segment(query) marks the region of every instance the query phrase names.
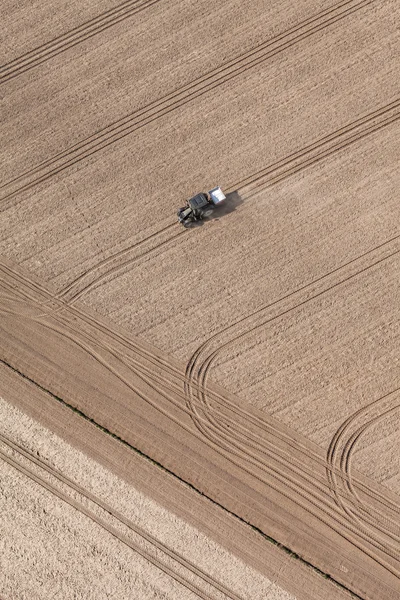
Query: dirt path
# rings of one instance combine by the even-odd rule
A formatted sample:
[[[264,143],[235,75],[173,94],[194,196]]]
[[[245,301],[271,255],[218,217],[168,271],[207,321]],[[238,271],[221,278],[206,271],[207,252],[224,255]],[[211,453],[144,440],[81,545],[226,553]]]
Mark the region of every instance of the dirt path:
[[[82,508],[81,498],[85,498],[83,513],[90,508],[90,518],[118,539],[122,536],[126,546],[139,545],[135,550],[161,562],[161,571],[172,567],[187,582],[196,584],[199,592],[209,588],[212,597],[219,597],[217,593],[225,588],[226,597],[255,598],[295,598],[278,587],[282,585],[299,599],[324,597],[332,599],[350,597],[339,588],[262,538],[248,527],[150,463],[60,404],[9,369],[1,367],[2,378],[13,404],[22,407],[71,441],[85,453],[78,451],[20,411],[1,401],[1,452],[28,471],[28,476],[38,477],[66,502],[72,502],[78,511]],[[101,550],[102,566],[112,578],[112,564],[107,564],[107,553],[104,543]],[[85,577],[91,579],[98,572],[93,566],[93,552]],[[69,583],[74,590],[79,589],[79,576],[71,574]],[[97,547],[101,543],[95,527],[91,542]],[[7,502],[3,502],[3,516],[11,501],[8,487],[6,489]],[[41,555],[37,565],[44,569],[49,559]],[[167,510],[149,498],[146,492],[157,499]],[[27,589],[34,591],[31,582],[23,582]],[[49,518],[49,539],[54,536]],[[221,547],[221,543],[233,551],[234,556]],[[11,579],[12,565],[7,569]],[[46,521],[42,519],[42,529],[46,527]],[[23,548],[23,541],[19,538],[19,546]],[[214,574],[210,583],[208,574]],[[241,559],[253,567],[245,566]],[[30,508],[24,507],[28,516]],[[217,544],[211,540],[217,536]],[[19,590],[23,585],[19,579]],[[155,547],[160,550],[154,555]]]
[[[209,598],[239,600],[249,594],[255,598],[271,597],[290,600],[294,598],[231,555],[198,531],[186,524],[82,454],[2,400],[1,404],[2,430],[0,434],[2,481],[2,543],[6,557],[0,591],[16,598],[43,597],[43,587],[52,587],[52,597],[84,597],[90,588],[89,597],[127,597],[133,592],[136,597],[155,598],[162,594],[168,598]],[[27,553],[33,569],[27,571],[22,556]],[[27,536],[31,545],[35,535],[42,540],[32,548],[27,545]],[[51,544],[54,559],[45,552]],[[104,496],[113,497],[106,502]],[[74,472],[73,478],[65,475]]]
[[[399,363],[399,147],[400,117],[398,1],[342,0],[329,5],[319,0],[214,4],[209,0],[130,0],[113,5],[106,0],[77,9],[77,3],[6,2],[0,8],[4,32],[0,76],[2,127],[0,206],[0,320],[2,360],[13,368],[149,456],[222,506],[288,547],[363,597],[392,599],[399,596]],[[227,208],[202,226],[187,232],[176,224],[176,209],[196,190],[209,189],[219,183],[228,194]],[[246,557],[254,562],[254,553],[246,547]],[[290,593],[301,596],[301,585]]]
[[[398,502],[380,488],[352,472],[352,486],[348,488],[348,474],[333,460],[327,463],[322,452],[306,440],[285,429],[262,413],[247,408],[220,388],[208,387],[207,394],[184,374],[184,369],[149,347],[113,330],[98,318],[53,298],[43,286],[31,281],[18,270],[2,264],[4,360],[9,364],[143,452],[213,499],[293,550],[361,595],[368,590],[372,598],[383,585],[387,598],[395,597],[398,579]],[[15,331],[15,318],[20,324]]]

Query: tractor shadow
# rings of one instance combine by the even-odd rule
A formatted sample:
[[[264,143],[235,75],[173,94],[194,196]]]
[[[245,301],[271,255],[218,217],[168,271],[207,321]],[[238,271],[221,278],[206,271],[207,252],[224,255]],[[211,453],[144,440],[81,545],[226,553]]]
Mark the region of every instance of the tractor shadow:
[[[208,219],[211,220],[215,219],[216,220],[221,217],[225,216],[235,211],[237,207],[241,205],[244,202],[237,190],[232,192],[227,194],[226,199],[221,205],[217,205],[212,208],[212,213]]]
[[[227,194],[224,202],[219,205],[211,206],[209,210],[211,213],[204,217],[203,223],[214,220],[218,220],[223,217],[235,211],[243,202],[243,200],[237,190],[232,192]]]

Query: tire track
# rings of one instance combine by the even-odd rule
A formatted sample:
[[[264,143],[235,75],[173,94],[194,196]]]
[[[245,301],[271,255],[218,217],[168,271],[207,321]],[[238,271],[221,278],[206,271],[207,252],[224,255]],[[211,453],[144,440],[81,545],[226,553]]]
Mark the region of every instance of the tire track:
[[[348,514],[354,514],[353,509],[349,509],[345,501],[347,494],[343,494],[343,488],[352,498],[357,514],[361,512],[368,515],[370,519],[380,521],[388,527],[388,519],[384,517],[371,505],[366,506],[353,486],[351,471],[351,462],[354,451],[359,440],[368,430],[371,426],[395,411],[399,410],[400,406],[398,399],[400,388],[397,388],[375,400],[367,406],[360,409],[347,418],[334,435],[328,448],[326,473],[329,484],[334,494],[335,499],[339,507]],[[396,540],[400,542],[400,529],[398,518],[400,511],[397,507],[397,520],[395,524]]]
[[[396,404],[395,406],[385,411],[374,419],[359,428],[353,435],[346,445],[346,447],[340,459],[341,467],[346,475],[346,483],[352,494],[357,496],[357,493],[353,485],[353,476],[351,472],[351,464],[354,452],[360,440],[372,425],[374,425],[394,412],[398,411],[400,407],[400,404]]]
[[[370,546],[397,560],[397,554],[395,554],[378,540],[371,539],[369,533],[353,526],[351,523],[344,523],[342,519],[326,500],[314,491],[314,485],[311,489],[298,480],[282,475],[281,470],[271,468],[271,466],[260,461],[258,457],[254,460],[247,448],[235,450],[222,444],[218,435],[216,440],[206,432],[200,431],[196,437],[203,440],[205,435],[209,445],[215,449],[218,453],[234,465],[239,465],[241,469],[257,480],[268,485],[290,500],[295,502],[305,510],[310,513],[327,526],[331,527],[346,539],[377,561],[386,569],[393,574],[398,575],[396,569],[389,563],[369,550]],[[181,428],[193,434],[192,429],[175,417],[150,397],[139,390],[106,359],[101,354],[102,347],[97,340],[90,348],[79,333],[79,338],[72,336],[62,328],[58,328],[59,334],[69,339],[89,354],[130,389],[140,396],[145,402],[177,424]],[[119,356],[113,350],[112,355],[119,360]],[[94,350],[93,345],[97,346],[100,350]],[[273,480],[268,480],[268,476],[272,476]],[[55,326],[49,326],[55,331]]]
[[[119,359],[130,367],[146,384],[150,385],[155,392],[162,394],[166,390],[171,391],[174,397],[178,396],[183,402],[186,398],[183,392],[180,384],[184,382],[184,378],[178,370],[171,368],[167,365],[163,367],[178,380],[178,383],[170,382],[165,376],[161,386],[159,381],[160,375],[154,373],[154,367],[160,367],[159,359],[142,351],[137,345],[134,345],[120,336],[115,337],[114,332],[103,326],[97,321],[88,317],[86,314],[78,309],[74,308],[73,312],[87,323],[92,324],[97,330],[101,330],[119,343],[128,350],[133,351],[149,361],[152,367],[148,368],[144,367],[139,361],[131,358],[125,353],[118,353]],[[325,461],[321,461],[319,456],[315,453],[305,452],[303,447],[291,444],[295,448],[296,452],[301,452],[307,457],[317,461],[321,465],[326,466]],[[281,452],[280,456],[277,460],[283,464],[279,459],[283,456],[286,461],[304,469],[304,463],[300,460],[292,460],[290,456],[287,452]],[[214,409],[213,414],[217,414],[223,416],[231,429],[237,424],[237,419],[226,419],[226,414]],[[211,394],[221,406],[224,403],[224,397],[212,390]],[[272,428],[268,427],[263,431],[280,439]],[[265,447],[271,449],[276,454],[278,448],[267,441]],[[169,396],[163,395],[172,404],[177,407],[183,408]],[[113,347],[103,342],[102,346],[111,353],[113,352]],[[253,436],[249,435],[249,429],[243,428],[244,433],[248,435],[247,440],[254,440]],[[309,469],[308,474],[313,476],[315,484],[315,474],[314,470]],[[89,342],[96,344],[96,337],[87,338]],[[68,323],[59,321],[62,326],[71,329]],[[263,441],[262,436],[259,436],[255,441]],[[271,454],[267,454],[268,458],[277,458]],[[244,411],[242,416],[249,417],[248,413]],[[364,493],[368,494],[369,488],[363,489]],[[289,438],[285,436],[285,443],[288,443]],[[355,485],[363,487],[358,481]],[[261,424],[266,425],[262,420]],[[257,426],[261,423],[257,421]],[[353,500],[350,496],[349,501]],[[327,481],[320,479],[325,483]],[[383,499],[379,497],[380,502]]]
[[[115,25],[135,15],[159,2],[161,0],[128,0],[102,13],[88,21],[20,56],[0,67],[0,85],[5,83],[16,77],[49,60],[71,48],[93,37]]]
[[[141,128],[155,121],[205,94],[269,59],[281,52],[370,4],[375,0],[347,0],[331,8],[323,11],[239,57],[228,62],[158,100],[114,122],[40,164],[2,185],[3,192],[2,201],[9,200],[43,182],[70,167],[90,157]]]
[[[174,407],[184,411],[188,415],[190,414],[188,410],[183,408],[184,405],[176,401],[177,396],[184,404],[185,398],[181,385],[173,385],[167,380],[160,383],[150,368],[143,367],[141,363],[128,356],[126,352],[116,352],[112,345],[106,344],[103,339],[100,346],[98,338],[94,335],[90,335],[80,327],[78,332],[75,322],[70,323],[66,318],[59,315],[54,318],[54,312],[50,314],[58,324],[57,328],[48,324],[44,326],[56,333],[62,334],[72,341],[86,340],[85,350],[94,358],[98,358],[89,349],[97,346],[99,350],[104,349],[130,368],[144,383],[153,389],[156,393],[160,394]],[[321,479],[320,483],[316,482],[315,473],[311,470],[304,469],[300,461],[297,466],[295,461],[291,461],[289,456],[286,452],[283,458],[277,455],[276,448],[267,442],[265,451],[262,447],[260,453],[264,455],[269,459],[275,459],[284,469],[288,462],[292,462],[288,469],[306,478],[310,484],[318,488],[320,492],[326,492],[326,481]],[[18,318],[26,318],[26,314],[20,313]],[[89,323],[83,312],[82,317],[86,323]],[[16,315],[15,311],[10,310],[8,314]],[[79,310],[74,309],[74,314],[80,314]],[[258,450],[258,448],[250,443],[250,446]],[[30,317],[37,321],[39,317]],[[184,382],[181,375],[180,383]],[[110,334],[109,329],[105,333]],[[136,388],[136,393],[140,393]],[[169,395],[164,392],[169,391]],[[201,421],[206,421],[200,418]]]
[[[167,247],[178,238],[186,234],[186,230],[180,227],[176,220],[151,235],[104,259],[77,277],[61,290],[58,295],[59,299],[64,300],[69,304],[71,304],[100,285],[111,276],[119,274],[122,269],[135,263],[141,259],[150,256],[156,252],[161,248]],[[139,254],[132,257],[132,252],[145,246],[151,239],[157,241],[165,232],[169,233],[171,229],[178,229],[179,226],[179,231],[165,240],[160,241],[150,248],[145,250]],[[93,274],[97,276],[91,282],[90,279]]]
[[[61,309],[63,309],[66,307],[63,305],[62,304]],[[230,426],[232,426],[233,422],[231,421],[229,425]],[[121,356],[118,358],[122,358]],[[54,310],[53,313],[54,315]],[[297,450],[298,452],[298,449]]]
[[[397,121],[400,117],[400,98],[383,107],[379,108],[296,152],[291,154],[240,182],[227,188],[226,194],[239,190],[242,196],[247,192],[248,196],[258,192],[260,187],[264,187],[275,184],[303,169],[309,167],[333,154]],[[119,251],[96,264],[73,280],[59,291],[59,298],[65,300],[70,303],[74,302],[100,285],[110,277],[117,276],[125,267],[130,267],[142,258],[149,257],[155,253],[161,248],[167,247],[187,232],[183,229],[174,235],[137,255],[131,256],[132,252],[138,250],[150,240],[157,240],[165,233],[179,225],[174,221],[148,237]]]
[[[282,475],[281,470],[265,464],[258,456],[249,451],[248,447],[238,444],[232,448],[230,437],[221,436],[219,432],[214,436],[209,429],[203,427],[199,416],[199,432],[198,439],[206,439],[209,445],[215,449],[218,453],[262,483],[266,483],[318,518],[322,522],[332,527],[331,518],[337,524],[332,526],[337,532],[343,527],[343,523],[324,496],[315,492],[315,485],[308,486],[298,478]],[[82,332],[77,332],[74,328],[72,333],[68,333],[64,324],[60,328],[46,324],[42,324],[47,328],[57,332],[78,346],[117,378],[149,405],[187,431],[191,432],[190,428],[182,423],[178,418],[172,416],[168,409],[164,409],[148,395],[132,384],[126,376],[122,375],[118,368],[113,367],[109,361],[102,356],[103,344],[94,339],[88,342],[83,340]],[[344,526],[351,532],[378,550],[397,561],[399,557],[398,551],[385,544],[376,536],[371,538],[370,532],[364,528],[356,528],[351,523]],[[373,558],[394,574],[399,575],[390,563],[378,559],[377,555],[369,554]],[[107,351],[118,361],[124,363],[124,358],[112,349]],[[158,391],[151,383],[146,381],[140,374],[134,373],[154,391]],[[266,475],[272,476],[281,485],[273,484],[267,480]],[[340,534],[353,543],[358,544],[352,536],[344,535],[342,530]],[[173,404],[177,404],[173,398],[168,397],[163,391],[162,396]],[[225,438],[229,445],[221,443],[221,438]],[[365,552],[370,552],[363,546],[357,546]],[[286,488],[290,489],[292,494],[287,493]],[[318,515],[318,510],[322,512],[324,516]],[[300,500],[295,498],[295,495],[300,496]],[[253,469],[250,467],[256,467],[257,471]],[[257,470],[262,472],[261,476]]]
[[[305,168],[311,166],[335,153],[397,121],[400,117],[400,97],[387,104],[356,120],[294,153],[291,154],[229,187],[226,192],[230,193],[234,190],[240,190],[243,194],[247,191],[251,193],[257,193],[258,188],[275,184]]]
[[[237,433],[236,421],[231,419],[226,431],[228,435],[224,435],[224,431],[218,428],[219,439],[224,438],[226,442],[230,442],[232,434],[236,433],[236,439],[246,444],[241,447],[247,455],[257,460],[261,460],[264,465],[267,459],[270,465],[270,470],[275,474],[286,470],[294,484],[306,492],[310,489],[317,490],[318,494],[313,493],[316,499],[321,499],[326,492],[326,480],[318,478],[313,471],[290,459],[289,455],[282,456],[271,443],[265,443],[261,436],[255,437],[248,435],[248,431],[244,427],[245,435],[244,436]],[[175,401],[177,397],[184,401],[185,396],[180,389],[175,388],[164,382],[157,386],[157,377],[152,376],[151,371],[145,369],[139,364],[123,354],[115,352],[113,348],[102,341],[102,347],[119,359],[123,363],[130,367],[135,374],[148,386],[160,394],[171,404],[177,408],[181,408],[180,403]],[[382,530],[385,535],[394,539],[397,545],[391,545],[393,556],[397,556],[399,549],[398,545],[399,537],[392,535],[394,531],[398,530],[397,521],[386,519]],[[63,322],[59,322],[62,328],[70,331],[71,339],[78,333],[75,327]],[[84,334],[89,347],[97,344],[95,337]],[[198,421],[203,427],[209,424],[207,418],[199,416]],[[214,414],[223,415],[219,411],[211,410],[209,406],[208,414]],[[271,460],[279,464],[278,469],[271,467]],[[346,498],[349,502],[353,501],[352,494],[346,494]],[[367,514],[367,521],[375,527],[376,522],[369,519]],[[358,524],[362,529],[363,525],[359,520]],[[81,330],[80,339],[84,335]],[[173,393],[168,395],[166,391]],[[254,452],[249,452],[250,448]],[[302,481],[306,481],[306,486]]]
[[[160,541],[134,522],[126,517],[107,503],[40,459],[14,442],[4,434],[0,434],[0,441],[12,451],[20,455],[50,475],[55,479],[92,503],[125,527],[181,566],[226,597],[232,600],[243,600],[242,598],[227,588],[193,563],[167,545]],[[0,457],[9,464],[74,508],[87,516],[98,525],[157,567],[163,572],[172,577],[199,597],[209,600],[209,596],[201,588],[194,584],[148,552],[139,544],[135,543],[83,504],[60,490],[45,479],[39,476],[31,469],[25,467],[8,454],[0,449]]]
[[[54,320],[58,321],[59,327],[55,328],[48,324],[44,325],[48,328],[58,333],[62,333],[74,342],[85,340],[85,349],[93,358],[97,359],[97,354],[93,354],[93,348],[97,347],[99,352],[105,350],[131,369],[140,380],[154,391],[162,396],[174,407],[182,411],[189,416],[190,414],[188,410],[184,405],[185,396],[181,388],[173,386],[163,381],[161,387],[156,379],[149,369],[144,368],[140,363],[121,353],[116,351],[113,346],[105,343],[103,339],[100,345],[95,335],[91,335],[81,329],[78,331],[75,325],[70,323],[64,319],[58,317]],[[315,485],[315,476],[309,477],[295,467],[289,468],[298,475],[308,478],[308,482],[317,488],[322,492],[326,492],[326,481],[324,486]],[[283,467],[287,466],[286,462],[268,452],[260,451],[269,458],[274,459]],[[200,417],[199,421],[206,424],[207,420]],[[140,394],[139,388],[135,388],[135,393]],[[256,450],[260,450],[257,446],[253,446]],[[173,393],[168,395],[166,391]],[[181,402],[176,400],[180,398]],[[252,447],[250,443],[248,447]]]
[[[276,300],[263,306],[213,335],[196,349],[188,362],[186,369],[186,377],[188,381],[200,380],[200,376],[204,379],[204,372],[208,373],[214,361],[222,350],[251,334],[274,319],[278,318],[316,298],[337,286],[363,273],[400,252],[400,234],[399,234],[331,271]],[[340,275],[343,269],[349,269],[349,273],[339,278],[337,282],[329,283],[329,279],[336,275]],[[288,300],[290,305],[279,312],[279,306]],[[303,294],[305,298],[301,298],[296,303],[291,303],[293,297],[301,296]],[[216,350],[210,350],[210,345],[218,343]],[[277,310],[277,313],[268,317],[268,311]],[[254,317],[260,318],[261,322],[252,323]],[[228,342],[223,342],[226,334],[230,336]],[[235,332],[239,325],[239,333]],[[201,357],[208,351],[204,359]],[[364,266],[363,261],[369,261]],[[393,244],[394,250],[390,250]]]
[[[208,398],[207,379],[213,363],[222,351],[246,337],[272,321],[286,314],[347,281],[400,252],[400,247],[387,256],[371,262],[365,267],[332,284],[328,284],[325,288],[305,299],[290,306],[255,325],[249,324],[244,331],[230,337],[229,341],[220,343],[215,351],[209,350],[211,342],[218,341],[218,337],[227,332],[234,331],[237,324],[232,325],[215,335],[203,344],[193,355],[187,366],[186,373],[187,380],[185,386],[188,407],[192,412],[195,425],[206,435],[205,429],[199,419],[201,414],[203,421],[208,419],[208,427],[218,430],[220,434],[231,435],[235,425],[234,421],[227,422],[226,418],[219,420]],[[397,524],[385,519],[385,533],[397,541]],[[371,533],[373,533],[377,519],[371,519],[362,506],[363,520],[368,522],[372,527]],[[298,291],[289,294],[289,298],[298,296]],[[205,350],[209,352],[200,363],[201,357]],[[255,312],[251,317],[259,313],[263,314],[265,308]],[[238,323],[248,322],[249,316]],[[330,273],[320,279],[330,278]],[[275,304],[279,306],[282,300],[278,300]],[[365,254],[369,255],[377,249]],[[353,516],[353,513],[348,513],[348,516]],[[347,499],[350,494],[345,494]]]
[[[102,332],[123,347],[123,352],[118,353],[117,358],[132,368],[137,375],[157,393],[163,394],[170,403],[179,408],[183,409],[175,400],[176,395],[184,401],[186,399],[182,391],[181,385],[185,380],[184,376],[179,370],[172,367],[166,362],[139,347],[127,338],[106,327],[93,317],[88,315],[75,306],[70,309],[76,317],[82,319],[97,330]],[[276,431],[262,420],[253,417],[244,411],[235,411],[235,405],[228,406],[234,414],[246,418],[262,432],[255,440],[263,440],[264,435],[273,436],[280,441],[282,436],[277,435]],[[177,384],[171,386],[169,381],[164,379],[161,388],[158,380],[160,376],[158,372],[156,376],[149,369],[145,369],[141,363],[128,357],[127,351],[134,352],[150,363],[154,369],[159,370],[160,366],[177,380]],[[300,453],[307,457],[310,457],[325,468],[325,461],[321,461],[321,457],[292,441],[289,436],[283,436],[285,444],[292,447],[296,454]],[[296,468],[303,468],[304,464],[301,459],[293,461],[288,453],[267,442],[266,448],[270,452],[280,453],[277,459],[284,467],[282,460],[291,462]],[[212,395],[222,407],[225,403],[225,399],[214,391]],[[60,327],[69,328],[75,335],[74,322],[72,327],[66,322],[61,322],[58,316]],[[55,319],[55,313],[60,311],[56,309],[49,313],[41,315],[35,319],[51,316]],[[248,437],[249,429],[244,426],[243,430],[250,442],[254,440],[254,436]],[[25,285],[34,285],[20,275],[13,272],[14,276],[21,277]],[[114,350],[112,346],[106,345],[103,341],[102,347],[106,349],[112,354]],[[98,338],[88,338],[85,332],[87,340],[91,343],[98,344]],[[236,426],[237,420],[234,416],[234,420],[229,420],[229,426]],[[173,393],[173,397],[164,395],[165,388]],[[308,474],[315,478],[315,473],[309,469]],[[47,290],[40,288],[40,292],[48,294]],[[78,335],[84,335],[81,328]],[[35,297],[29,296],[31,300],[35,301]],[[275,457],[270,453],[267,458]],[[69,308],[63,304],[62,309]],[[33,290],[37,293],[35,284]],[[20,313],[20,317],[27,316]],[[10,312],[15,315],[15,310]],[[51,296],[53,302],[56,300]],[[58,329],[58,334],[62,331]],[[143,375],[148,378],[143,379]],[[44,303],[40,302],[40,306]]]
[[[74,311],[82,316],[85,314],[75,308]],[[131,347],[131,344],[127,343],[125,338],[123,341],[128,348]],[[160,392],[160,390],[159,386],[154,388],[156,392]],[[136,369],[135,370],[137,373],[137,363],[131,366]],[[155,366],[159,366],[158,361],[157,359],[153,364],[155,364]],[[123,361],[124,359],[122,355],[119,355],[118,358]],[[149,359],[149,355],[147,353],[146,358]],[[137,351],[138,350],[136,346],[135,347],[135,351]],[[119,335],[119,340],[121,343],[121,339]],[[299,448],[296,448],[297,453],[298,452]],[[109,329],[106,333],[110,333]],[[148,371],[145,375],[149,375]],[[285,453],[286,455],[286,459],[287,457],[287,453]],[[98,326],[98,322],[96,322],[97,324]],[[54,310],[53,313],[51,314],[54,314]],[[167,399],[170,400],[170,398]],[[271,431],[268,432],[271,433]],[[96,340],[91,340],[94,341]],[[231,423],[232,425],[232,420]]]

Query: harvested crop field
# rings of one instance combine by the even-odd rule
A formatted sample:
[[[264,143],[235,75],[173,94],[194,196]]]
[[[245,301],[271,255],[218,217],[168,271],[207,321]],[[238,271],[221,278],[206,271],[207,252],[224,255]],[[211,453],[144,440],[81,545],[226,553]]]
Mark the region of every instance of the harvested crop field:
[[[0,8],[4,31],[0,77],[2,123],[0,211],[1,447],[0,473],[1,533],[0,595],[12,598],[260,598],[283,599],[352,598],[390,600],[400,598],[400,445],[399,441],[400,239],[400,76],[399,6],[397,1],[351,0],[329,5],[318,1],[236,2],[133,0],[122,3],[18,3],[8,0]],[[228,199],[197,227],[186,229],[177,222],[176,211],[192,194],[220,184]]]

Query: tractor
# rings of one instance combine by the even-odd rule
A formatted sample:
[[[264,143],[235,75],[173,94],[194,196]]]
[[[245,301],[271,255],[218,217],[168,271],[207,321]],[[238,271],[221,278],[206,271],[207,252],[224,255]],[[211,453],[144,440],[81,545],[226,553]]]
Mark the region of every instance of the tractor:
[[[190,227],[197,221],[199,221],[208,216],[213,212],[213,207],[219,205],[225,201],[226,197],[220,187],[216,187],[208,192],[203,192],[199,193],[188,200],[185,206],[180,208],[177,213],[179,221],[182,224],[186,227]]]

